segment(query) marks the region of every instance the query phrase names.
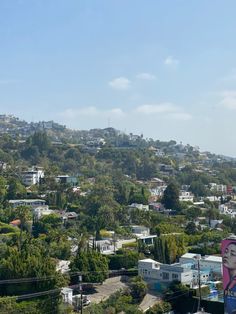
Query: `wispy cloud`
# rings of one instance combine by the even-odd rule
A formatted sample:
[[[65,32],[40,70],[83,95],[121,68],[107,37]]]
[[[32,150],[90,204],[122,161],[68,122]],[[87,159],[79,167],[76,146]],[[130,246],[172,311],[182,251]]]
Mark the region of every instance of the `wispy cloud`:
[[[188,113],[182,112],[175,112],[177,113],[172,113],[170,114],[170,118],[174,119],[175,120],[187,121],[192,119],[192,115]]]
[[[220,105],[224,107],[225,108],[232,110],[236,110],[236,91],[234,90],[226,90],[220,93],[221,98]]]
[[[138,79],[145,80],[155,80],[156,78],[156,76],[150,73],[144,72],[142,73],[140,73],[136,75],[137,80]]]
[[[94,106],[87,106],[89,107],[77,108],[69,108],[64,111],[60,113],[60,116],[65,118],[68,119],[77,119],[78,117],[91,116],[95,117],[95,116],[99,117],[100,116],[109,115],[119,117],[124,116],[125,114],[122,110],[121,108],[104,109],[100,109]]]
[[[127,108],[123,109],[119,107],[107,108],[102,108],[98,106],[74,107],[69,108],[58,114],[58,119],[64,124],[76,127],[83,128],[106,127],[111,121],[113,126],[119,129],[125,128],[129,128],[132,126],[136,127],[141,125],[149,128],[153,122],[164,124],[167,129],[169,124],[180,121],[186,122],[192,119],[191,115],[175,104],[170,102],[164,102],[166,103],[146,104],[137,106],[132,109]]]
[[[172,56],[168,56],[164,61],[164,64],[167,66],[171,67],[175,67],[179,65],[179,60],[177,59]]]
[[[172,103],[168,103],[152,104],[146,104],[139,106],[135,108],[134,112],[138,114],[142,114],[148,116],[153,116],[158,115],[167,118],[186,121],[192,119],[192,116],[188,113],[184,112],[180,107]]]
[[[176,111],[176,107],[171,103],[163,103],[159,104],[145,104],[137,107],[135,110],[138,113],[146,114],[147,115],[159,113],[164,113]]]
[[[131,81],[128,78],[124,77],[117,77],[119,78],[115,78],[108,83],[111,88],[118,90],[127,90],[129,89],[131,85]]]

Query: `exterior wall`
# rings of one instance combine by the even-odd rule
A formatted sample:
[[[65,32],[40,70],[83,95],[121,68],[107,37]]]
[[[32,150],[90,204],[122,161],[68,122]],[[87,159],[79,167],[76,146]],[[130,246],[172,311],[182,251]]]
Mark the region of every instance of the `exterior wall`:
[[[73,289],[67,288],[63,288],[61,292],[62,296],[62,298],[64,302],[72,305],[73,295]]]
[[[182,256],[181,256],[179,260],[180,264],[192,263],[192,264],[196,265],[197,263],[196,257],[200,257],[201,259],[201,255],[200,254],[196,254],[189,253],[185,254]]]
[[[41,178],[44,178],[44,171],[41,169],[35,170],[33,169],[22,173],[22,182],[26,185],[28,186],[37,184],[39,183]]]
[[[139,261],[138,264],[138,271],[139,275],[143,277],[146,280],[151,280],[155,279],[160,280],[159,263],[158,263],[153,260],[148,260],[150,261]]]
[[[190,285],[193,279],[193,270],[192,270],[187,267],[183,267],[180,265],[176,265],[160,264],[156,262],[153,260],[148,260],[144,261],[139,261],[138,265],[138,269],[139,275],[143,277],[143,279],[147,281],[151,281],[156,280],[156,282],[165,283],[170,283],[175,280],[177,280],[184,284],[188,284]]]
[[[147,245],[153,245],[154,243],[154,239],[158,236],[154,235],[153,236],[139,237],[138,241],[139,241],[144,244]]]
[[[175,280],[177,280],[185,284],[191,284],[193,277],[193,270],[188,267],[181,266],[180,264],[178,265],[161,265],[160,268],[160,272],[161,272],[160,276],[162,281],[165,282],[171,282]]]
[[[182,284],[191,285],[189,286],[197,285],[198,281],[197,260],[193,256],[197,255],[200,260],[200,270],[201,282],[205,283],[213,278],[213,274],[218,273],[221,277],[221,271],[222,263],[219,258],[212,256],[207,256],[202,259],[200,254],[192,254],[190,253],[183,257],[180,258],[180,263],[172,264],[161,264],[151,259],[148,259],[139,261],[138,266],[139,275],[143,277],[148,283],[153,283],[160,284],[164,283],[168,284],[175,280],[179,280]]]
[[[69,184],[73,186],[76,186],[78,183],[78,179],[75,177],[74,176],[62,175],[63,176],[58,176],[56,177],[56,181],[63,184]]]
[[[36,219],[36,220],[41,218],[43,216],[49,215],[53,213],[54,213],[54,211],[49,209],[48,206],[49,205],[43,205],[45,206],[40,206],[33,209],[34,218]]]
[[[150,229],[146,227],[142,226],[131,226],[132,233],[137,235],[148,236],[150,235]]]
[[[189,201],[193,202],[194,195],[190,192],[182,191],[179,196],[179,200],[182,201]]]
[[[215,272],[220,273],[222,272],[222,262],[218,262],[206,260],[201,259],[200,262],[200,269],[208,269]]]
[[[45,200],[37,199],[31,199],[33,200],[27,199],[28,200],[24,199],[21,199],[17,200],[9,200],[9,204],[13,206],[13,208],[17,207],[18,206],[24,205],[25,206],[29,206],[34,208],[45,205],[46,201]]]

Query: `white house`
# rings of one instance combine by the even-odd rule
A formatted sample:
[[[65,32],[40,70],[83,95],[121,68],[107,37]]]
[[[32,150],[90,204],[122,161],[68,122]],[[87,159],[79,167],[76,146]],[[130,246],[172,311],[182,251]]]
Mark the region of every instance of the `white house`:
[[[190,285],[192,288],[198,284],[198,261],[199,263],[201,282],[206,283],[217,277],[219,279],[222,275],[222,258],[218,256],[207,256],[203,257],[199,254],[189,253],[185,253],[180,259],[179,263],[169,264],[163,264],[151,259],[147,259],[139,260],[138,265],[138,272],[148,284],[155,287],[158,284],[168,284],[175,280],[179,281],[183,284]]]
[[[200,262],[200,269],[210,269],[210,271],[220,274],[222,274],[222,257],[220,256],[214,256],[210,255],[212,256],[207,256],[201,257]]]
[[[154,243],[154,239],[158,236],[156,235],[151,235],[147,236],[140,236],[138,240],[144,244],[147,245],[153,245]]]
[[[136,208],[140,210],[147,211],[149,211],[149,205],[140,204],[136,203],[133,203],[128,207],[132,208]]]
[[[190,285],[193,279],[193,271],[190,264],[182,264],[178,263],[172,264],[162,264],[154,260],[150,259],[143,259],[145,260],[140,260],[138,263],[138,271],[139,275],[143,277],[143,279],[150,283],[159,282],[166,283],[170,283],[175,280],[177,280],[184,284],[188,284]]]
[[[38,220],[44,216],[50,215],[50,214],[54,213],[54,210],[49,209],[48,206],[49,205],[41,205],[43,206],[39,206],[35,208],[33,208],[33,215],[36,220]]]
[[[62,287],[61,293],[63,301],[64,302],[71,305],[73,304],[73,289],[72,289],[68,287],[64,287],[63,289]]]
[[[234,208],[234,206],[229,203],[225,204],[220,204],[219,206],[219,210],[221,214],[225,214],[226,215],[231,216],[231,218],[235,218],[236,216],[236,208]]]
[[[138,261],[138,274],[143,277],[144,280],[151,280],[155,279],[160,280],[160,263],[152,259],[144,259]]]
[[[112,240],[99,240],[95,241],[91,238],[89,241],[89,246],[92,247],[94,245],[98,250],[99,248],[100,253],[105,255],[109,255],[114,254],[117,249],[116,250],[116,246]]]
[[[179,200],[182,201],[188,201],[193,202],[194,196],[191,192],[185,191],[181,191],[179,196]]]
[[[222,258],[221,256],[217,256],[211,255],[202,256],[199,254],[189,253],[185,253],[187,254],[182,255],[179,260],[180,263],[192,263],[194,264],[194,268],[197,269],[198,258],[201,271],[202,270],[209,270],[216,273],[221,274],[222,272]]]
[[[44,179],[44,171],[42,167],[36,167],[36,166],[26,171],[22,172],[21,177],[22,175],[22,182],[27,186],[35,185],[36,184],[40,183],[40,181],[43,177]]]
[[[192,253],[187,253],[183,254],[179,259],[179,262],[182,264],[187,263],[191,263],[195,264],[197,263],[197,259],[200,259],[201,257],[201,255],[200,254]]]
[[[191,264],[184,264],[176,263],[174,264],[161,264],[160,267],[160,273],[161,281],[166,282],[171,282],[175,280],[179,281],[183,284],[189,285],[192,283],[193,279],[193,271],[191,268]]]
[[[227,193],[227,186],[225,185],[213,183],[210,183],[210,190],[214,192],[225,194]]]
[[[132,225],[131,228],[131,232],[138,237],[145,236],[149,236],[150,234],[150,229],[148,227],[137,225]]]
[[[13,206],[13,208],[20,206],[28,206],[34,208],[41,206],[44,206],[46,202],[45,200],[39,199],[17,199],[15,200],[9,200],[9,204]]]

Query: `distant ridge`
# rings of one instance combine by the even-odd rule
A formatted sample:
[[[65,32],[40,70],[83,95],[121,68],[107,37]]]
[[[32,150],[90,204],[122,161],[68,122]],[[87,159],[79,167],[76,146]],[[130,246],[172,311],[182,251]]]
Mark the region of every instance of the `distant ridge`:
[[[134,147],[155,149],[160,150],[160,154],[164,151],[170,155],[174,154],[177,158],[181,158],[181,154],[183,154],[190,150],[191,151],[196,151],[200,152],[198,147],[194,147],[188,144],[183,146],[182,142],[178,145],[175,140],[166,141],[154,140],[150,138],[144,139],[142,134],[140,135],[136,135],[132,133],[127,134],[111,127],[109,127],[102,129],[96,128],[88,130],[74,130],[53,121],[48,121],[28,122],[24,120],[21,120],[13,115],[1,114],[0,117],[0,134],[10,136],[14,139],[24,141],[36,132],[46,132],[48,136],[53,143],[63,144],[63,143],[84,145],[92,147],[97,147],[105,144],[105,143],[115,147],[130,148]],[[214,154],[207,152],[202,153],[210,157],[214,156],[215,161],[218,159],[226,161],[235,161],[235,158],[223,155]]]

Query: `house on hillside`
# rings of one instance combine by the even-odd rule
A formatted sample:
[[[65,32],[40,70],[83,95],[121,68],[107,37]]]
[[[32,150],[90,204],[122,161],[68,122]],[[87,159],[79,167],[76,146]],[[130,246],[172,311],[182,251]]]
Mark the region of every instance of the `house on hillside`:
[[[79,185],[78,184],[78,178],[74,176],[64,175],[60,175],[56,177],[56,182],[60,183],[61,184],[67,184],[73,186]]]
[[[139,260],[138,265],[138,272],[148,284],[150,288],[159,289],[168,286],[171,282],[176,280],[181,282],[183,284],[193,287],[197,286],[198,282],[198,264],[200,269],[201,283],[206,284],[216,280],[222,279],[222,257],[218,256],[203,256],[203,257],[199,254],[191,253],[187,253],[182,255],[178,263],[170,264],[163,264],[156,261],[152,259],[147,259]]]
[[[132,235],[133,233],[136,237],[149,236],[150,234],[150,229],[148,227],[137,225],[132,225],[131,228]]]
[[[49,209],[48,205],[43,205],[45,206],[39,206],[35,208],[33,208],[33,214],[35,221],[39,220],[40,219],[44,216],[46,216],[54,213],[54,210]]]
[[[117,249],[115,244],[114,241],[110,240],[97,240],[97,241],[91,238],[89,241],[89,247],[93,247],[99,250],[100,253],[106,255],[110,255],[115,253]]]
[[[44,171],[42,167],[39,167],[35,166],[30,169],[26,170],[28,171],[23,171],[21,174],[22,179],[22,183],[27,186],[36,185],[34,184],[39,184],[44,177]]]
[[[9,204],[14,208],[18,207],[19,206],[28,206],[34,208],[36,208],[40,206],[45,206],[46,201],[42,199],[17,199],[15,200],[9,200]]]
[[[185,191],[180,191],[179,200],[182,201],[186,201],[193,202],[194,196],[191,192]]]
[[[132,203],[132,204],[128,206],[131,208],[136,208],[140,210],[147,211],[149,211],[149,205],[140,204],[136,203]]]

